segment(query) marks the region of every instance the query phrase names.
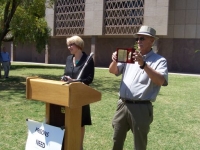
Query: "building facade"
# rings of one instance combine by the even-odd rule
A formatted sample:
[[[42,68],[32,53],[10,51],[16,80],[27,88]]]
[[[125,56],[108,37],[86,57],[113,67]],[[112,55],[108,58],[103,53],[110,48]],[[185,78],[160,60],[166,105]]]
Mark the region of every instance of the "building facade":
[[[84,39],[85,43],[84,51],[87,53],[94,52],[95,67],[108,67],[111,61],[111,55],[118,47],[133,47],[135,42],[132,34],[136,33],[141,25],[147,25],[156,29],[159,39],[155,44],[154,48],[156,51],[167,59],[170,72],[200,73],[200,67],[198,66],[200,63],[200,46],[200,0],[57,0],[53,8],[46,8],[46,19],[51,30],[51,37],[45,51],[38,55],[34,47],[30,48],[30,46],[18,46],[13,53],[13,59],[16,61],[43,62],[53,64],[65,64],[65,60],[69,52],[66,45],[66,37],[74,35],[79,35]]]

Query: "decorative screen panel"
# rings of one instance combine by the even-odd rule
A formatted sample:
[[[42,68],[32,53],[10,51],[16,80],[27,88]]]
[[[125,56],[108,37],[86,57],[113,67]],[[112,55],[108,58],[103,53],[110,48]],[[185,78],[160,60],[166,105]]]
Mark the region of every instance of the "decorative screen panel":
[[[84,27],[85,9],[85,0],[57,0],[55,4],[55,35],[57,36],[61,36],[78,35],[82,35],[84,32]]]
[[[144,6],[144,0],[105,0],[105,16],[104,21],[105,31],[105,35],[131,35],[139,30],[139,27],[143,24]]]

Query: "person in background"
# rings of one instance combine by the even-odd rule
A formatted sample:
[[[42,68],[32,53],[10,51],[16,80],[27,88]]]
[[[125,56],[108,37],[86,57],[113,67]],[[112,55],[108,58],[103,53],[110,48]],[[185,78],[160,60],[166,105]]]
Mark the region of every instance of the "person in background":
[[[157,38],[155,29],[148,26],[141,26],[138,33],[134,34],[134,36],[136,39],[138,49],[134,53],[133,59],[135,60],[135,63],[122,63],[116,62],[117,58],[115,51],[112,55],[112,61],[109,67],[109,72],[118,76],[122,74],[122,76],[119,93],[119,99],[117,109],[113,119],[112,124],[114,129],[113,142],[113,150],[122,150],[127,133],[130,129],[132,131],[134,138],[134,150],[146,150],[147,144],[147,136],[149,132],[151,124],[153,120],[153,109],[152,102],[155,101],[161,87],[162,86],[168,86],[168,75],[167,62],[165,58],[155,53],[152,48],[153,44]]]
[[[84,42],[83,39],[78,36],[73,36],[71,37],[66,39],[66,43],[69,51],[70,51],[71,55],[68,56],[66,60],[66,65],[64,73],[64,79],[62,80],[68,81],[72,81],[76,80],[83,67],[85,63],[88,58],[88,56],[83,50],[84,46]],[[94,62],[92,58],[88,63],[86,67],[84,69],[80,77],[80,81],[87,85],[91,84],[93,80],[94,76]],[[81,131],[82,135],[81,140],[81,150],[83,149],[83,143],[85,131],[85,125],[91,125],[92,123],[91,119],[90,106],[88,105],[86,105],[82,107],[82,116]]]
[[[1,60],[4,71],[4,78],[9,78],[9,74],[11,62],[10,61],[10,56],[8,52],[7,52],[5,47],[3,45],[2,47],[1,56]]]

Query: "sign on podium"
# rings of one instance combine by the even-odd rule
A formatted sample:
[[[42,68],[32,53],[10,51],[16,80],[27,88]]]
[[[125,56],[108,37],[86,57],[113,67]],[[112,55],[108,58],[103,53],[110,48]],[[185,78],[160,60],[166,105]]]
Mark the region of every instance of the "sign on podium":
[[[65,82],[52,80],[37,78],[39,77],[28,77],[26,80],[26,98],[30,100],[36,100],[40,101],[45,102],[46,106],[46,111],[45,115],[47,124],[60,127],[61,126],[65,127],[65,132],[63,146],[63,150],[80,150],[81,126],[82,106],[96,102],[101,100],[101,93],[98,91],[80,82],[75,82],[67,84],[63,84]],[[61,123],[58,122],[61,121]]]

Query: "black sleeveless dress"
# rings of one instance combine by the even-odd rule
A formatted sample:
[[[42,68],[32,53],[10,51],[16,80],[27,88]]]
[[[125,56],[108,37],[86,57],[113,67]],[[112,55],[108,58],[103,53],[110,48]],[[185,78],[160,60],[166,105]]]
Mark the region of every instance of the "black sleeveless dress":
[[[75,67],[73,64],[73,59],[74,55],[71,55],[67,57],[66,61],[66,65],[64,73],[64,75],[70,76],[72,79],[76,79],[78,76],[86,61],[88,57],[86,53],[84,51],[83,54],[81,58],[77,64],[76,65]],[[94,62],[92,58],[88,63],[83,72],[82,73],[81,78],[80,76],[81,82],[82,82],[87,85],[90,85],[88,84],[92,83],[94,76]],[[91,125],[92,124],[91,119],[90,106],[88,105],[86,105],[82,107],[82,122],[81,126],[87,125]],[[81,99],[80,100],[81,102]]]

